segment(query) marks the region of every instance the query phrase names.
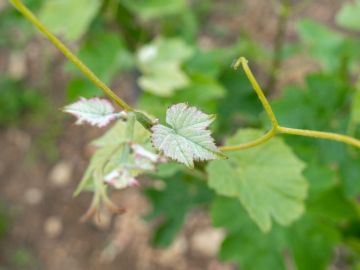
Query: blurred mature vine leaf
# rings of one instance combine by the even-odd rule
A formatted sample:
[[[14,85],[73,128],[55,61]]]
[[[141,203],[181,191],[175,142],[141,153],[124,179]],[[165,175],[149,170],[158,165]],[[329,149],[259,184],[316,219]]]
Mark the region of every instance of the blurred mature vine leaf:
[[[229,68],[221,74],[220,81],[226,90],[224,97],[219,100],[218,111],[219,117],[218,121],[219,127],[218,131],[221,136],[233,134],[238,128],[248,125],[255,126],[259,125],[260,114],[263,110],[263,109],[250,83],[244,74],[238,71],[234,71]]]
[[[336,127],[337,123],[334,121],[339,109],[346,107],[347,97],[352,93],[348,86],[337,73],[314,73],[306,76],[305,80],[306,84],[304,88],[296,86],[292,86],[286,87],[283,93],[283,96],[273,101],[272,106],[276,114],[280,124],[289,127],[311,129],[321,129],[323,130],[332,125]],[[339,108],[336,110],[333,108]]]
[[[343,40],[341,35],[338,33],[333,31],[326,26],[317,22],[317,21],[309,19],[302,19],[297,22],[297,27],[298,33],[300,37],[307,46],[308,50],[312,57],[319,60],[323,64],[325,68],[329,69],[333,69],[339,66],[338,65],[339,57],[332,57],[338,50]]]
[[[357,125],[356,117],[357,89],[342,77],[341,73],[327,72],[309,74],[305,80],[307,84],[303,87],[294,86],[286,87],[282,96],[276,100],[272,101],[272,106],[280,124],[286,126],[297,128],[319,130],[337,132],[345,134],[348,132],[348,127],[351,120]],[[312,164],[314,162],[324,168],[335,168],[334,170],[346,194],[351,197],[356,197],[360,192],[359,178],[360,170],[360,160],[358,156],[352,154],[348,147],[340,143],[330,141],[296,137],[286,136],[286,140],[292,147],[298,156],[302,158],[305,162]]]
[[[221,195],[237,198],[242,204],[250,216],[263,231],[270,231],[272,224],[272,219],[284,226],[290,224],[304,213],[304,202],[307,192],[307,183],[302,174],[304,167],[304,163],[298,159],[287,145],[279,138],[273,138],[269,142],[251,149],[235,152],[228,153],[229,160],[212,161],[207,168],[209,175],[209,186]],[[245,129],[241,130],[232,137],[228,139],[227,144],[234,145],[248,142],[257,138],[264,134],[258,130]]]
[[[297,22],[297,28],[300,39],[304,44],[309,55],[318,61],[327,71],[336,71],[342,69],[347,61],[353,65],[358,65],[358,60],[360,56],[360,52],[358,49],[360,42],[358,39],[354,39],[330,28],[314,20],[308,19],[302,19]]]
[[[356,126],[356,124],[360,124],[360,81],[358,81],[356,87],[355,92],[353,98],[351,110],[351,120]]]
[[[351,29],[351,30],[355,30],[359,31],[360,29],[360,15],[359,17],[360,11],[360,2],[359,0],[355,0],[355,1],[347,3],[343,6],[336,16],[336,21],[340,26]]]
[[[241,268],[252,270],[265,269],[273,270],[288,269],[288,265],[295,265],[297,270],[311,270],[313,269],[322,270],[328,269],[331,262],[335,246],[341,243],[342,237],[337,228],[341,223],[336,223],[327,217],[311,212],[304,215],[297,221],[287,228],[276,226],[268,233],[264,234],[255,226],[247,214],[238,200],[224,197],[216,197],[212,205],[211,212],[212,221],[215,227],[224,227],[227,231],[227,235],[221,247],[220,258],[225,261],[237,262]],[[335,200],[331,205],[335,205],[339,202]],[[346,208],[341,208],[347,211]]]
[[[86,32],[89,25],[94,18],[97,14],[101,6],[101,0],[48,0],[43,2],[44,3],[40,11],[40,18],[49,29],[53,32],[57,34],[63,35],[66,39],[71,40],[75,40],[79,38]]]
[[[224,241],[221,246],[220,257],[223,261],[237,262],[241,269],[254,270],[266,269],[269,270],[286,270],[282,254],[283,250],[285,233],[275,227],[270,233],[263,234],[250,218],[239,201],[235,199],[222,197],[216,197],[211,208],[211,216],[214,227],[224,227],[228,233]]]
[[[224,65],[229,63],[223,57],[222,51],[232,51],[231,47],[226,49],[211,50],[206,52],[199,50],[195,51],[194,55],[184,63],[184,71],[189,79],[188,85],[178,89],[169,97],[161,97],[149,92],[144,92],[139,100],[138,106],[152,114],[157,116],[161,121],[165,121],[165,114],[166,110],[171,104],[185,102],[189,102],[197,106],[201,110],[209,112],[216,112],[218,109],[218,100],[224,96],[225,92],[224,86],[217,79]]]
[[[340,242],[340,234],[336,227],[332,224],[323,222],[321,218],[312,215],[306,214],[288,230],[287,240],[290,251],[298,270],[310,270],[314,269],[323,270],[327,269],[331,261],[334,250],[334,246]]]
[[[193,49],[180,39],[173,39],[157,38],[151,43],[143,46],[137,53],[138,66],[143,74],[139,79],[139,84],[144,91],[147,91],[158,96],[169,96],[173,95],[175,91],[189,85],[189,79],[185,72],[182,70],[181,66],[193,53]]]

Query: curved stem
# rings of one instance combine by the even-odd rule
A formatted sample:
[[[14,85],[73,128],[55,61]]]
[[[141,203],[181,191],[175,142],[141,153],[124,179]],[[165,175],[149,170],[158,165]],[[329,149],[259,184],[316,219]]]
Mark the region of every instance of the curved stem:
[[[275,115],[272,109],[270,104],[264,94],[261,88],[257,82],[248,65],[248,61],[244,57],[240,57],[235,63],[234,68],[237,69],[241,64],[246,74],[261,102],[272,124],[271,130],[261,137],[250,142],[237,145],[229,146],[223,146],[218,149],[225,152],[230,151],[242,150],[257,146],[266,142],[276,135],[278,133],[286,134],[309,137],[331,140],[345,143],[351,145],[355,147],[360,148],[360,140],[357,139],[350,136],[334,133],[317,131],[300,129],[283,127],[279,125]]]
[[[335,133],[327,132],[316,131],[291,128],[283,127],[279,126],[278,128],[278,132],[280,133],[294,135],[309,137],[317,138],[336,141],[341,142],[360,148],[360,140],[354,138],[349,136]]]
[[[237,69],[241,64],[243,68],[245,72],[245,73],[254,89],[267,114],[273,126],[276,127],[278,126],[278,122],[272,109],[270,105],[270,104],[265,96],[263,91],[258,83],[248,65],[248,61],[243,57],[241,57],[235,62],[234,67],[234,69]]]
[[[81,70],[86,77],[90,80],[99,88],[111,99],[116,103],[122,108],[127,111],[133,111],[134,109],[119,97],[103,82],[74,54],[54,35],[49,31],[25,5],[19,0],[10,0],[13,6],[25,17],[41,32],[48,38],[50,42],[54,44],[63,54]]]
[[[263,91],[254,76],[248,65],[248,61],[244,57],[240,57],[236,62],[234,66],[236,70],[241,64],[246,75],[253,87],[269,118],[272,124],[271,130],[261,137],[251,142],[233,146],[226,146],[220,147],[220,150],[225,151],[233,151],[251,148],[266,142],[278,133],[288,134],[318,138],[332,140],[342,142],[360,148],[360,141],[352,137],[334,133],[288,128],[279,126],[277,119]],[[103,82],[73,53],[54,35],[48,30],[26,6],[19,0],[9,0],[19,12],[25,17],[41,32],[72,62],[82,71],[85,76],[89,79],[97,86],[110,98],[121,107],[125,110],[130,111],[134,111],[136,118],[145,128],[149,129],[154,123],[147,116],[140,112],[136,111],[129,105],[119,97]]]
[[[274,128],[273,126],[273,128],[261,137],[257,139],[250,142],[232,146],[225,146],[219,147],[220,150],[224,152],[235,151],[239,150],[243,150],[254,147],[261,144],[266,142],[276,135],[277,132],[277,128]]]

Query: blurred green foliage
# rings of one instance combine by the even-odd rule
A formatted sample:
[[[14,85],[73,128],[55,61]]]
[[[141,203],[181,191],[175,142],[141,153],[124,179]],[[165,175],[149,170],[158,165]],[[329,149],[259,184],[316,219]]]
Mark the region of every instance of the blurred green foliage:
[[[163,168],[164,173],[159,177],[161,182],[160,185],[164,187],[160,189],[152,188],[148,188],[145,190],[145,194],[152,203],[153,207],[153,211],[145,218],[148,220],[154,220],[156,217],[156,230],[153,237],[153,242],[156,246],[165,247],[169,245],[175,237],[177,233],[182,227],[185,222],[187,213],[193,208],[208,205],[212,198],[212,193],[206,186],[205,182],[197,177],[192,175],[186,174],[186,172],[179,172],[175,171],[168,173],[166,168]],[[157,179],[158,175],[153,175],[152,178]]]
[[[38,91],[32,89],[28,89],[25,83],[20,81],[9,78],[4,76],[0,78],[0,126],[4,126],[17,123],[18,122],[25,119],[29,119],[36,111],[40,111],[44,106],[44,99]]]
[[[152,206],[152,211],[146,218],[155,223],[154,242],[157,246],[165,247],[170,244],[186,221],[187,214],[196,208],[210,209],[210,215],[214,226],[224,228],[227,233],[219,254],[221,260],[237,263],[241,269],[267,270],[296,269],[302,270],[327,269],[334,261],[336,249],[346,250],[341,260],[351,269],[360,269],[360,228],[359,211],[360,179],[360,156],[358,150],[335,142],[299,137],[284,136],[277,147],[270,147],[272,142],[264,146],[260,153],[256,150],[229,155],[231,160],[236,158],[238,163],[231,162],[221,165],[222,161],[206,164],[197,164],[197,171],[190,172],[177,164],[161,165],[156,174],[148,176],[161,186],[151,185],[144,192]],[[270,74],[274,55],[257,42],[243,28],[235,44],[221,47],[215,44],[206,50],[200,45],[201,25],[208,23],[210,29],[216,29],[214,22],[206,21],[215,1],[205,0],[195,2],[182,0],[169,1],[157,0],[110,0],[89,2],[49,0],[42,5],[40,0],[26,3],[40,15],[53,31],[68,40],[78,40],[78,55],[101,79],[110,85],[119,74],[130,73],[138,107],[163,121],[167,107],[173,103],[186,102],[208,113],[217,113],[218,118],[214,126],[217,141],[222,142],[245,127],[266,130],[269,126],[262,113],[262,107],[244,75],[231,69],[231,62],[238,56],[246,56],[255,69]],[[285,44],[281,53],[282,61],[301,54],[319,67],[317,71],[306,75],[303,85],[287,85],[271,102],[281,125],[297,128],[337,132],[360,137],[360,99],[359,78],[360,64],[359,13],[360,1],[346,2],[336,16],[337,30],[311,19],[299,19],[295,26],[300,41],[295,44]],[[37,106],[38,98],[28,91],[19,91],[22,86],[8,79],[0,79],[0,104],[6,113],[0,113],[0,123],[12,122],[29,109]],[[65,65],[71,77],[67,86],[68,98],[72,100],[79,96],[90,97],[101,93],[72,66]],[[27,28],[20,16],[10,9],[6,9],[0,24],[0,33],[8,33],[6,27],[14,25]],[[289,197],[305,206],[305,213],[296,220],[285,218],[293,214],[294,208],[280,197]],[[257,227],[263,223],[258,219],[268,211],[275,217],[266,234]],[[286,166],[290,158],[306,165],[302,177],[299,171],[303,166]],[[253,139],[256,134],[245,138],[235,134],[233,140]],[[303,194],[306,183],[308,187],[307,196]],[[8,42],[0,36],[0,43]],[[275,163],[267,166],[269,160]],[[301,179],[300,184],[293,179]],[[215,189],[215,195],[209,186]]]

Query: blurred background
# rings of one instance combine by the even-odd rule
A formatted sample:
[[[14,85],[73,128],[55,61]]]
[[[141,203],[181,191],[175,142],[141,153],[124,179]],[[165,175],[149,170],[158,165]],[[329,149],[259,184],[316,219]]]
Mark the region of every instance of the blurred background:
[[[341,82],[341,89],[350,89],[355,93],[359,68],[360,42],[360,1],[332,0],[224,0],[220,1],[210,0],[24,0],[28,7],[86,63],[96,74],[129,103],[163,119],[167,106],[184,100],[209,113],[217,113],[219,117],[214,129],[219,144],[239,127],[267,127],[262,109],[245,77],[233,71],[231,65],[238,56],[246,57],[268,96],[274,99],[274,106],[282,123],[295,127],[338,131],[357,135],[360,118],[360,94],[353,98],[338,92],[334,98],[327,90]],[[183,203],[174,199],[182,189],[176,186],[167,188],[165,193],[150,192],[163,189],[161,181],[148,184],[146,178],[141,188],[133,188],[111,194],[113,201],[127,209],[127,214],[114,216],[105,210],[101,212],[101,222],[95,219],[83,224],[77,222],[91,202],[91,194],[83,194],[74,198],[72,194],[81,178],[93,151],[88,142],[105,132],[99,129],[73,125],[74,120],[61,112],[60,108],[81,96],[89,97],[102,95],[72,64],[5,0],[0,0],[0,266],[0,270],[33,269],[69,270],[124,269],[225,270],[238,269],[238,258],[218,254],[227,230],[213,227],[207,210],[213,194],[204,187],[200,187],[204,194],[182,207]],[[308,155],[315,156],[309,149],[316,149],[318,157],[306,172],[311,182],[325,178],[341,180],[341,195],[335,192],[335,202],[330,199],[316,210],[320,213],[339,205],[332,223],[335,227],[346,228],[338,234],[348,236],[350,251],[345,251],[334,244],[329,248],[332,255],[321,257],[321,267],[287,265],[287,269],[358,269],[359,234],[358,215],[351,212],[347,199],[355,200],[359,196],[360,164],[358,152],[345,157],[342,151],[345,147],[336,144],[289,138],[288,142],[300,157],[308,161]],[[282,94],[288,85],[295,85],[301,94]],[[314,100],[306,94],[311,89],[320,89]],[[159,53],[152,62],[148,62],[155,49]],[[331,238],[317,238],[321,243]],[[307,148],[299,148],[305,141]]]

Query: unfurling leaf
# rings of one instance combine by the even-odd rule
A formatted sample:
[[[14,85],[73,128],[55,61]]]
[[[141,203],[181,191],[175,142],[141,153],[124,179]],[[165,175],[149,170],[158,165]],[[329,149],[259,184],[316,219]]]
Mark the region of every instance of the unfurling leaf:
[[[120,189],[133,186],[139,186],[139,182],[133,177],[129,171],[125,169],[121,170],[120,169],[116,169],[104,177],[104,182],[105,182],[113,186],[118,189]]]
[[[163,157],[152,152],[146,149],[140,145],[135,143],[130,142],[126,142],[124,146],[124,151],[121,157],[124,157],[124,152],[127,157],[125,160],[118,159],[120,162],[115,169],[111,171],[106,175],[104,177],[104,182],[109,184],[117,189],[121,189],[134,186],[139,186],[139,181],[135,178],[140,174],[147,172],[151,172],[155,170],[155,164],[165,161]],[[131,153],[128,152],[129,148],[130,143]]]
[[[115,113],[112,104],[108,101],[104,99],[96,98],[88,99],[80,98],[80,100],[72,104],[68,105],[64,107],[64,112],[72,114],[78,118],[76,124],[81,124],[84,122],[86,122],[93,126],[104,127],[112,121],[118,118],[126,117],[126,112]]]
[[[137,159],[144,159],[149,161],[153,163],[157,163],[166,162],[166,158],[160,155],[158,155],[149,151],[140,145],[139,144],[131,143],[131,148],[133,151],[135,155],[136,158],[137,156]]]
[[[187,167],[194,167],[194,161],[211,160],[225,157],[218,149],[215,144],[210,131],[208,128],[214,119],[214,115],[208,115],[200,111],[195,107],[189,107],[184,103],[180,103],[170,107],[167,111],[166,116],[166,121],[170,128],[160,124],[158,124],[152,127],[152,141],[155,148],[163,152],[165,156],[173,159],[185,164]]]
[[[85,173],[74,194],[75,196],[79,194],[83,191],[91,191],[96,192],[97,187],[96,182],[106,182],[105,178],[109,176],[111,172],[127,169],[131,176],[131,177],[136,178],[139,174],[150,171],[155,169],[155,165],[150,162],[146,163],[142,160],[138,161],[134,151],[129,151],[128,141],[126,135],[127,122],[120,120],[118,120],[116,124],[103,135],[99,138],[93,141],[92,144],[98,148],[92,157],[89,165]],[[139,123],[135,123],[134,137],[131,144],[140,144],[144,146],[150,146],[147,148],[151,149],[149,140],[150,132],[143,127]]]
[[[236,198],[240,201],[249,215],[258,226],[265,232],[270,231],[272,224],[272,219],[282,225],[289,225],[301,216],[304,211],[304,201],[306,197],[308,184],[302,173],[304,165],[284,142],[279,138],[273,138],[272,140],[255,148],[230,153],[228,161],[215,161],[209,164],[207,170],[209,174],[209,178],[208,185],[221,195]],[[240,131],[228,141],[229,145],[245,143],[261,136],[263,133],[258,130],[247,129]]]

